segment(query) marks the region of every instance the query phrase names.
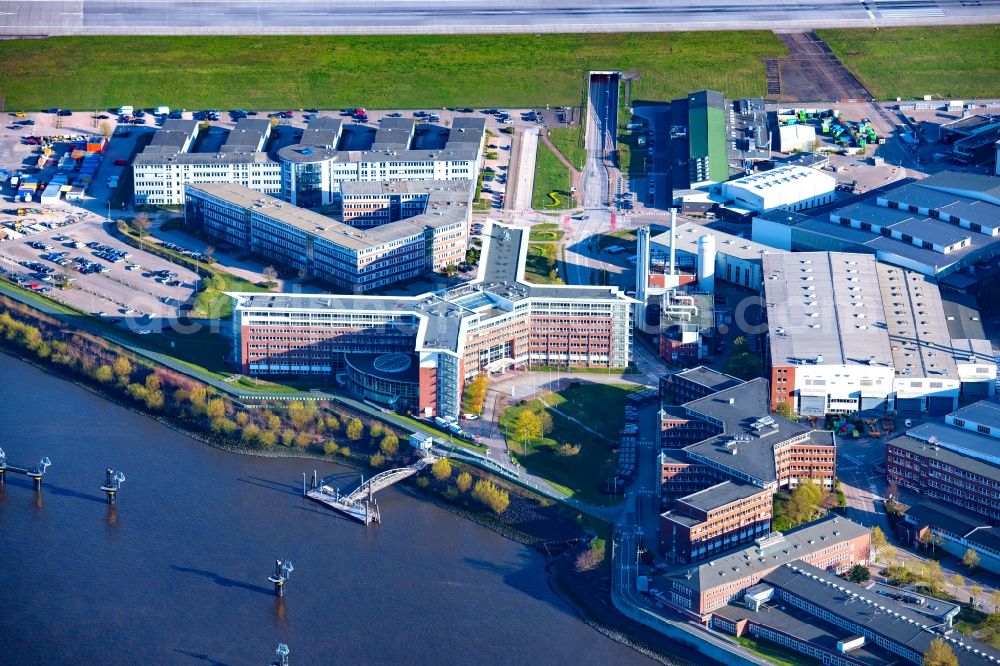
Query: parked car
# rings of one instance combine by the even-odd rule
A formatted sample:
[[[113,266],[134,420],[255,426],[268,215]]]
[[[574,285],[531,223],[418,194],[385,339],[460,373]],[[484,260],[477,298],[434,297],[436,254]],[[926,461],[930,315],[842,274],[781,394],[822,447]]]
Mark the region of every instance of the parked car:
[[[114,165],[117,166],[126,166],[128,162],[124,159],[118,159],[114,161]]]

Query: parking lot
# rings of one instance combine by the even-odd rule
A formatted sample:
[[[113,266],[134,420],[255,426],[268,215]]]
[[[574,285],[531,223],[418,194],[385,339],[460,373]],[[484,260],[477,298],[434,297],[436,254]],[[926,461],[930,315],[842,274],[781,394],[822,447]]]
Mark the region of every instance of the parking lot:
[[[84,215],[82,220],[53,208],[53,213],[18,218],[5,213],[0,216],[0,223],[14,218],[49,224],[57,228],[35,233],[26,225],[21,225],[26,235],[20,239],[6,241],[0,244],[0,267],[6,271],[4,277],[17,280],[23,288],[44,291],[46,295],[83,311],[95,313],[141,328],[149,328],[160,322],[150,322],[151,318],[174,318],[183,303],[190,302],[199,277],[193,272],[112,238],[105,228],[105,220],[93,215]],[[116,252],[111,252],[98,246],[108,246]],[[68,289],[58,286],[68,280]]]

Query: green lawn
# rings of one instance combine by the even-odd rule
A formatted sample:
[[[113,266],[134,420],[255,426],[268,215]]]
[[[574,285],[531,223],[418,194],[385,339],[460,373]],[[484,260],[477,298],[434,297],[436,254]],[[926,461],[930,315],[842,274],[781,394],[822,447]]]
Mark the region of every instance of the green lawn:
[[[552,129],[548,131],[549,138],[553,144],[573,166],[582,171],[585,165],[586,159],[586,152],[582,137],[582,125],[577,125],[573,127]]]
[[[612,498],[597,491],[599,484],[609,478],[615,471],[615,461],[609,444],[571,421],[551,412],[553,423],[553,430],[545,437],[524,443],[515,436],[515,422],[523,409],[544,410],[545,406],[537,399],[523,406],[512,406],[503,411],[500,420],[501,426],[506,428],[511,449],[518,461],[532,473],[551,481],[576,499],[594,504],[610,504]],[[580,446],[579,454],[562,456],[558,451],[563,444]]]
[[[962,99],[1000,97],[1000,26],[996,25],[836,30],[816,31],[845,64],[861,79],[876,98],[885,100],[897,97],[920,98],[925,94]]]
[[[610,440],[617,440],[619,431],[624,423],[624,408],[629,394],[644,388],[638,385],[589,383],[581,381],[559,391],[545,394],[543,398],[546,403],[567,415],[576,419],[601,433]]]
[[[556,155],[543,143],[539,142],[537,150],[532,200],[532,207],[537,210],[554,209],[567,209],[575,206],[575,198],[570,194],[571,180],[570,171],[561,163]]]
[[[55,106],[85,110],[130,104],[145,107],[164,103],[176,108],[247,108],[274,109],[316,107],[330,109],[356,105],[378,108],[415,108],[463,105],[527,107],[541,105],[580,105],[584,73],[591,69],[637,70],[642,78],[632,84],[634,99],[670,99],[704,87],[724,91],[732,98],[765,94],[762,56],[782,56],[786,50],[770,32],[674,33],[409,36],[100,37],[95,36],[0,41],[0,73],[7,109],[40,109]]]
[[[543,253],[543,245],[537,244],[529,244],[525,268],[525,278],[528,282],[538,284],[562,284],[562,280],[558,276],[553,278],[551,274],[552,266]],[[556,259],[555,266],[559,266],[559,261]]]
[[[552,223],[542,223],[531,226],[529,240],[535,242],[552,242],[560,240],[563,236],[564,232],[558,224]]]
[[[736,638],[738,643],[753,653],[778,666],[811,666],[820,662],[777,645],[764,641],[760,641],[746,636]]]

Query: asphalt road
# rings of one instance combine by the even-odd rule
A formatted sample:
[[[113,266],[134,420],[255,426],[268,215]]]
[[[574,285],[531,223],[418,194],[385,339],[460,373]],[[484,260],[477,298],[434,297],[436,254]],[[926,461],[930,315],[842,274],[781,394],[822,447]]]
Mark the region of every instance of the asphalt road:
[[[1000,20],[1000,0],[912,0],[901,4],[896,0],[815,0],[810,2],[790,0],[712,0],[695,4],[680,0],[632,0],[628,2],[589,3],[578,0],[389,0],[375,3],[352,0],[335,3],[317,0],[116,0],[0,0],[0,35],[188,34],[362,34],[397,33],[503,33],[661,31],[732,29],[800,30],[827,27],[866,27],[904,25],[937,25],[945,23],[993,23]]]

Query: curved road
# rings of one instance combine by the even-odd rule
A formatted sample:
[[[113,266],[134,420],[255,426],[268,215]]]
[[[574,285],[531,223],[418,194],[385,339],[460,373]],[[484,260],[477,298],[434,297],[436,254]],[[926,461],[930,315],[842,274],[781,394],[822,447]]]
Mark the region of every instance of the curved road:
[[[684,0],[611,0],[602,4],[575,0],[389,0],[377,2],[354,0],[332,3],[326,0],[45,0],[0,0],[0,36],[127,34],[313,34],[605,32],[728,29],[800,30],[824,27],[861,27],[971,23],[992,23],[1000,21],[1000,0],[912,0],[899,6],[899,0],[786,0],[711,0],[694,4]]]

